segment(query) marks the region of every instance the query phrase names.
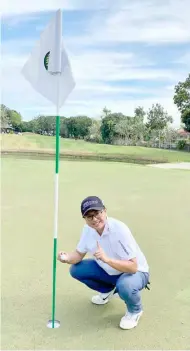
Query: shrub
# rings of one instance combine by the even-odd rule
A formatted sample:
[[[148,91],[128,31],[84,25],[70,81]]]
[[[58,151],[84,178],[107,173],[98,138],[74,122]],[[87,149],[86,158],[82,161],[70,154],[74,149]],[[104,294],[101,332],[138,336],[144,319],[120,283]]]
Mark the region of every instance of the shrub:
[[[182,150],[186,147],[187,143],[186,140],[179,140],[177,143],[177,149]]]

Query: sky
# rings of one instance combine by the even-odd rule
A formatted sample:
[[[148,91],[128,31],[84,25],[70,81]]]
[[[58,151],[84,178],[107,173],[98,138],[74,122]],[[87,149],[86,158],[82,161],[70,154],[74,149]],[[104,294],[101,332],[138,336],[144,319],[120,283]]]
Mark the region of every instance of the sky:
[[[41,114],[50,115],[55,115],[55,106],[34,90],[21,74],[21,70],[44,30],[54,15],[57,9],[62,8],[64,46],[68,54],[76,85],[74,89],[60,110],[60,114],[67,117],[81,115],[87,115],[99,119],[105,106],[113,112],[121,112],[129,116],[133,116],[135,107],[143,106],[146,112],[153,104],[160,103],[173,118],[175,127],[180,127],[180,114],[173,102],[174,86],[180,81],[184,81],[190,72],[190,23],[189,19],[190,7],[190,0],[67,0],[33,0],[29,2],[21,0],[8,0],[1,2],[1,82],[1,103],[20,112],[24,120],[29,120]]]

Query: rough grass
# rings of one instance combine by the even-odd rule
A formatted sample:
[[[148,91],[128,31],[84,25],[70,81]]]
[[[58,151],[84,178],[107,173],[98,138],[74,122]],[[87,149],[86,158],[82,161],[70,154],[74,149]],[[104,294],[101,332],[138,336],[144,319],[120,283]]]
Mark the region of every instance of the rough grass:
[[[70,277],[69,266],[57,263],[56,305],[56,318],[61,321],[61,328],[53,330],[47,328],[46,323],[51,318],[53,225],[54,187],[54,161],[6,159],[2,158],[2,304],[1,323],[2,331],[1,350],[145,350],[188,350],[190,343],[190,275],[189,271],[190,261],[189,249],[190,243],[189,230],[190,226],[189,207],[190,190],[189,173],[181,170],[166,170],[120,163],[80,162],[61,161],[60,166],[58,250],[63,249],[69,251],[74,249],[80,236],[83,223],[80,214],[80,202],[86,195],[97,194],[103,198],[107,206],[109,215],[124,221],[128,224],[141,247],[147,257],[151,272],[151,290],[142,292],[144,313],[137,329],[130,331],[120,330],[118,326],[121,317],[125,312],[125,306],[120,299],[114,299],[106,306],[95,306],[90,303],[92,291]]]
[[[174,151],[143,147],[121,146],[106,145],[91,143],[80,140],[65,139],[61,138],[60,141],[60,151],[61,157],[83,158],[92,160],[93,159],[130,162],[142,163],[165,162],[190,162],[190,153],[184,152]],[[42,136],[34,134],[25,133],[21,136],[17,135],[2,135],[2,142],[1,140],[2,151],[18,151],[26,154],[50,156],[55,153],[55,137],[46,136]]]

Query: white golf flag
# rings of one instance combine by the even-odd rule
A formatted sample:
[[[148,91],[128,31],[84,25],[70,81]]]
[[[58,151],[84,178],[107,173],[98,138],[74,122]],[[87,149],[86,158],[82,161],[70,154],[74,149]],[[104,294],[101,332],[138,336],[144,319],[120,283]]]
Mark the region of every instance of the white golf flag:
[[[61,10],[57,10],[56,15],[42,34],[38,43],[32,52],[30,57],[22,69],[22,73],[24,76],[37,91],[46,98],[55,104],[58,108],[62,106],[68,96],[75,86],[75,82],[73,77],[69,60],[63,44],[62,29]],[[59,79],[59,90],[58,87],[58,83],[57,79]]]

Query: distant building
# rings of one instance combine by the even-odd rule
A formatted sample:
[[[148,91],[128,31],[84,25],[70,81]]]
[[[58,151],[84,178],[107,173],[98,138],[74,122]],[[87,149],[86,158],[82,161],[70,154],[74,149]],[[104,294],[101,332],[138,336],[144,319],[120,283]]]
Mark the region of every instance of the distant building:
[[[2,125],[0,127],[0,132],[3,133],[10,133],[10,131],[14,130],[12,129],[14,128],[7,123],[2,123]]]
[[[180,137],[186,138],[190,138],[190,132],[185,131],[182,127],[181,130],[180,128],[177,132]]]

